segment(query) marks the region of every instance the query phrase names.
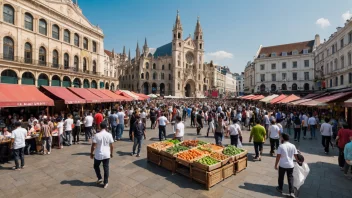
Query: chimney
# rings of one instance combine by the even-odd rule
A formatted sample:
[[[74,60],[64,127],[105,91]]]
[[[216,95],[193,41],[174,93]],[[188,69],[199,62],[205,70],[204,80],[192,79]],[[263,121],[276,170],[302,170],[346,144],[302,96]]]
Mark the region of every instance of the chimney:
[[[315,37],[315,47],[318,47],[320,44],[320,38],[319,34],[316,34]]]

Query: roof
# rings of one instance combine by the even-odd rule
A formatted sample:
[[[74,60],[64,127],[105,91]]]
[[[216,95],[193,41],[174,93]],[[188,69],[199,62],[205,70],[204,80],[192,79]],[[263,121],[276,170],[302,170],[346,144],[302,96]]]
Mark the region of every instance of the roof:
[[[73,93],[66,88],[64,87],[45,86],[41,86],[40,89],[42,92],[55,100],[60,100],[64,101],[65,104],[85,104],[86,102],[86,101]]]
[[[105,54],[106,54],[110,57],[112,57],[112,52],[108,51],[109,50],[104,50]]]
[[[68,89],[75,94],[82,98],[86,100],[87,103],[98,103],[105,102],[104,99],[98,96],[91,92],[87,89],[83,88],[75,88],[70,87],[66,88]]]
[[[154,53],[154,58],[156,58],[160,56],[171,56],[172,54],[172,44],[171,42],[169,43],[164,45],[160,47],[158,47]]]
[[[315,40],[309,40],[311,41],[307,41],[294,43],[279,45],[274,46],[262,47],[259,53],[258,58],[260,58],[260,55],[265,54],[267,58],[268,57],[271,57],[271,55],[274,51],[276,54],[276,56],[281,56],[282,54],[282,52],[287,52],[287,55],[292,55],[293,50],[297,50],[299,54],[303,54],[303,50],[306,49],[308,49],[308,53],[310,53],[312,52]]]
[[[286,98],[287,96],[283,94],[281,94],[281,95],[275,98],[270,101],[271,104],[274,104]]]
[[[287,97],[282,100],[281,100],[277,103],[281,103],[286,104],[290,102],[295,101],[300,99],[301,98],[297,96],[293,94]]]

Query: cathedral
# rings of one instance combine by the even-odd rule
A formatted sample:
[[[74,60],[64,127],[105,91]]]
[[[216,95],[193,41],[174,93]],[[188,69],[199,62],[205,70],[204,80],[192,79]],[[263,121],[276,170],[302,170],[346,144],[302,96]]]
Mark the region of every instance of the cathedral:
[[[141,52],[138,42],[137,43],[135,58],[131,59],[130,50],[126,56],[125,47],[120,57],[121,61],[118,68],[119,82],[119,88],[146,94],[159,94],[162,96],[193,97],[202,97],[206,91],[210,88],[208,84],[212,76],[214,70],[210,64],[204,64],[204,46],[203,33],[198,16],[193,38],[191,34],[184,40],[182,24],[178,11],[172,33],[172,41],[153,50],[150,49],[146,38]]]

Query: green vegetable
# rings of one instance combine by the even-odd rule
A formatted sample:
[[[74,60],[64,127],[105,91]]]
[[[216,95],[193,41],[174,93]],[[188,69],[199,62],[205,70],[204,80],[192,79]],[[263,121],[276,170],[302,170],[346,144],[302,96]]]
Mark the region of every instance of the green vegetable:
[[[202,145],[207,144],[206,142],[202,141],[198,141],[198,145]]]
[[[215,159],[208,156],[204,157],[197,161],[199,162],[199,163],[210,166],[211,165],[213,165],[219,163],[219,161]]]
[[[223,153],[223,154],[231,156],[237,155],[243,152],[244,152],[244,150],[236,147],[232,145],[228,145],[228,146],[224,148]]]
[[[166,148],[166,152],[171,153],[169,154],[173,155],[182,151],[188,150],[189,148],[184,146],[178,145],[177,146],[171,147],[167,149]]]
[[[167,140],[165,141],[170,142],[176,145],[177,144],[181,142],[177,139],[169,139],[171,140]]]
[[[200,147],[196,148],[203,151],[207,151],[211,153],[213,151],[209,148]]]

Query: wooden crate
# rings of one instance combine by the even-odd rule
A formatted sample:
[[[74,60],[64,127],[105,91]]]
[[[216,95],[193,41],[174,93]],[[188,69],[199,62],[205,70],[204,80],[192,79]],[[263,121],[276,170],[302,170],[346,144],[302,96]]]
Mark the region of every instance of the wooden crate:
[[[206,188],[208,189],[218,183],[222,181],[223,179],[223,173],[222,168],[221,168],[214,170],[210,172],[207,172],[207,179]]]
[[[235,164],[235,169],[237,173],[242,171],[242,170],[246,169],[247,165],[247,157],[245,157],[243,158],[238,160]]]
[[[172,173],[174,173],[176,168],[176,160],[173,156],[173,158],[170,158],[165,156],[161,156],[161,166],[168,170],[172,171]]]
[[[231,177],[231,176],[236,174],[235,168],[235,164],[234,163],[230,163],[222,167],[223,178],[225,179],[229,177]]]
[[[191,170],[192,179],[200,183],[205,184],[207,183],[207,171],[201,169],[193,166],[192,165]]]
[[[240,153],[237,159],[241,159],[245,157],[247,157],[248,152],[246,149],[244,152]]]
[[[219,162],[213,165],[207,166],[209,165],[205,165],[196,161],[195,160],[192,164],[192,166],[193,166],[206,171],[210,171],[220,168],[222,166],[221,162]]]
[[[180,174],[189,178],[191,178],[191,171],[190,167],[185,166],[179,163],[176,163],[176,172]]]
[[[160,155],[156,153],[149,151],[147,153],[147,160],[151,162],[160,166]]]

